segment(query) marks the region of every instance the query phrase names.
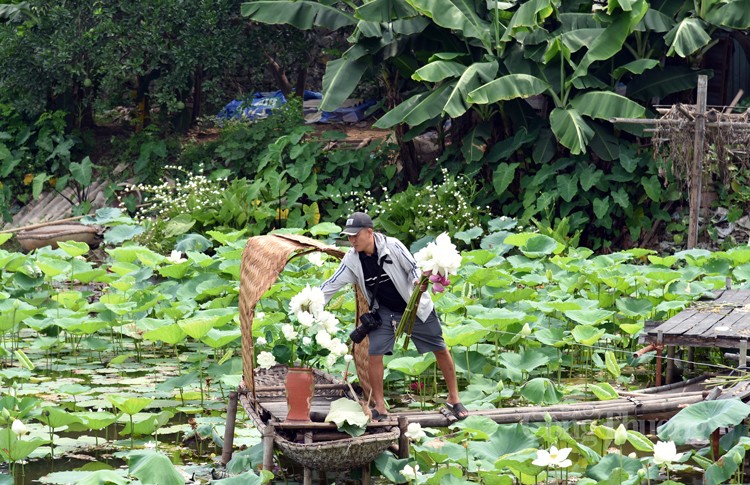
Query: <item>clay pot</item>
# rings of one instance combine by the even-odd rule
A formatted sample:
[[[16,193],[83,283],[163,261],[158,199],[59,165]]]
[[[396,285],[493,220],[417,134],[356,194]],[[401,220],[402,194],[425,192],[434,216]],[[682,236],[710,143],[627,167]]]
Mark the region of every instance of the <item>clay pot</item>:
[[[285,382],[287,402],[288,406],[287,421],[310,421],[310,415],[311,407],[314,391],[314,378],[312,368],[289,368],[286,377]]]

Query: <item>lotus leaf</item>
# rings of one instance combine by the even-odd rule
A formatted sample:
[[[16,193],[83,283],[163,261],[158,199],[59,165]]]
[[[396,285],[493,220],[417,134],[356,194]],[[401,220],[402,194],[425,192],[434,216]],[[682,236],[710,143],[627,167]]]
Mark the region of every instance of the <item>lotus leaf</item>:
[[[76,470],[78,471],[54,472],[42,477],[42,483],[57,485],[65,485],[73,483],[77,485],[103,485],[107,484],[124,485],[132,482],[125,476],[125,470],[107,470],[85,471]]]
[[[214,481],[212,483],[224,485],[260,485],[270,483],[273,476],[271,472],[267,470],[263,470],[259,476],[252,471],[248,471],[236,476]]]
[[[529,401],[535,404],[545,403],[548,404],[557,404],[562,398],[562,392],[558,390],[554,383],[549,378],[535,378],[525,383],[521,390],[521,395]]]
[[[599,329],[594,326],[588,325],[581,325],[574,327],[571,333],[576,341],[584,345],[590,346],[596,343],[605,333],[605,329]]]
[[[129,398],[123,396],[107,395],[106,398],[113,406],[125,413],[132,416],[141,411],[151,404],[155,400],[152,398],[137,397]]]
[[[726,400],[703,401],[691,405],[683,409],[666,423],[658,428],[657,433],[660,439],[664,441],[673,441],[678,444],[684,444],[691,440],[707,440],[716,428],[734,426],[742,422],[750,413],[750,406],[737,399],[728,399]]]
[[[723,483],[727,483],[736,472],[744,460],[747,450],[750,449],[750,438],[744,436],[739,439],[738,443],[728,450],[720,459],[706,467],[704,477],[705,483],[709,485],[717,485]]]
[[[444,328],[443,336],[448,347],[453,347],[459,345],[468,347],[482,341],[490,331],[485,327],[474,321],[467,319],[457,325]]]
[[[77,416],[57,407],[43,407],[39,416],[38,417],[39,420],[51,428],[55,429],[64,427],[72,423],[81,423],[81,419]]]
[[[159,453],[143,451],[129,454],[129,474],[139,479],[143,485],[184,485],[185,481],[177,471],[168,457]]]
[[[601,481],[609,479],[614,476],[618,480],[622,478],[623,484],[628,483],[628,484],[639,483],[638,471],[643,468],[642,463],[637,459],[615,453],[611,453],[604,456],[599,462],[588,469],[586,475],[588,477]],[[618,476],[616,472],[617,468],[621,470],[624,475]]]
[[[517,452],[529,448],[538,448],[538,440],[526,430],[522,424],[513,424],[511,425],[501,425],[490,435],[490,439],[485,442],[479,442],[473,441],[469,442],[469,453],[475,458],[484,461],[483,468],[488,469],[492,469],[497,459],[509,454]]]
[[[0,457],[7,462],[16,462],[25,459],[35,450],[40,446],[50,441],[39,438],[19,439],[12,429],[3,427],[0,431]]]
[[[409,356],[396,358],[388,362],[387,368],[401,372],[407,375],[418,376],[425,372],[436,361],[433,353],[428,353],[418,357],[411,357]]]
[[[569,310],[564,312],[564,315],[574,321],[583,325],[596,325],[608,319],[613,316],[615,312],[601,309],[587,309],[585,310]]]
[[[57,246],[61,249],[71,257],[75,257],[84,255],[90,250],[89,246],[85,242],[71,241],[60,241]]]
[[[609,400],[618,399],[619,395],[615,389],[608,383],[603,382],[601,383],[590,383],[588,386],[589,388],[596,397],[601,400]]]
[[[354,437],[364,434],[368,420],[368,418],[364,413],[359,403],[350,399],[345,398],[341,398],[331,403],[329,412],[325,419],[326,422],[331,422],[335,423],[340,431],[343,431]]]

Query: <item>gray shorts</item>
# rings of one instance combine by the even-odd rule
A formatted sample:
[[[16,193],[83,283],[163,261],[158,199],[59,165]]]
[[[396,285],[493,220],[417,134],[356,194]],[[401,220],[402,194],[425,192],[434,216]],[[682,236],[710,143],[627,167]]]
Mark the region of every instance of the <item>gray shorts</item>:
[[[369,355],[392,355],[395,339],[395,329],[401,319],[402,313],[392,311],[381,306],[378,311],[383,323],[368,334],[369,340]],[[442,350],[447,348],[442,335],[442,330],[439,318],[433,310],[424,322],[417,317],[414,323],[411,338],[420,354]]]

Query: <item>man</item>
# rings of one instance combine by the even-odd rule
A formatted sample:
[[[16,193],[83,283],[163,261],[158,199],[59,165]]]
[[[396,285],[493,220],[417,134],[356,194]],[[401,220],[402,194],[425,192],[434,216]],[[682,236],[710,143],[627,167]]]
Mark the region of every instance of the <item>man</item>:
[[[338,269],[321,287],[327,303],[338,290],[348,284],[357,284],[364,289],[371,309],[377,312],[382,322],[379,326],[369,332],[369,380],[372,388],[373,418],[379,420],[387,417],[383,388],[384,373],[383,356],[391,354],[395,341],[395,328],[398,324],[420,276],[420,272],[412,255],[399,240],[374,232],[371,218],[364,212],[356,212],[348,218],[342,235],[346,235],[352,247],[344,256]],[[411,338],[420,353],[433,352],[445,380],[448,391],[444,414],[450,418],[463,419],[468,416],[468,411],[460,401],[453,361],[442,336],[442,329],[429,294],[424,293],[421,298]]]

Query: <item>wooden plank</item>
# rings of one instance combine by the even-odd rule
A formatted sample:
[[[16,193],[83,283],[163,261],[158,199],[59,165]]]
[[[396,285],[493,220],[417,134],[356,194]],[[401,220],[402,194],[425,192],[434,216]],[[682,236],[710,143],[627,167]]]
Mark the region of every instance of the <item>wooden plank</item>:
[[[710,329],[708,329],[704,332],[704,336],[708,339],[713,339],[719,336],[732,336],[737,334],[733,329],[733,326],[741,319],[742,315],[735,312],[733,312],[728,315],[724,316],[724,318]],[[710,346],[710,341],[708,343]]]
[[[730,332],[738,338],[743,339],[747,339],[750,334],[750,313],[746,312],[736,312],[732,315],[737,315],[738,319],[736,323],[730,327]]]
[[[744,304],[750,297],[750,291],[746,290],[726,290],[722,292],[720,297],[712,302],[716,305],[727,303],[740,304]]]
[[[725,326],[724,319],[730,315],[711,312],[706,312],[705,317],[699,322],[689,327],[685,327],[685,329],[682,333],[682,335],[692,335],[701,336],[708,333],[714,334],[712,328],[719,326]]]
[[[657,334],[660,329],[665,336],[668,335],[681,335],[693,328],[701,324],[704,320],[708,319],[712,321],[716,314],[710,312],[692,311],[685,320],[674,326],[669,331],[665,331],[661,328],[657,328]]]
[[[692,309],[687,309],[682,311],[673,317],[669,319],[665,322],[653,329],[649,330],[648,334],[655,337],[658,333],[659,330],[666,334],[686,320],[699,312]]]

